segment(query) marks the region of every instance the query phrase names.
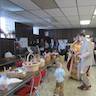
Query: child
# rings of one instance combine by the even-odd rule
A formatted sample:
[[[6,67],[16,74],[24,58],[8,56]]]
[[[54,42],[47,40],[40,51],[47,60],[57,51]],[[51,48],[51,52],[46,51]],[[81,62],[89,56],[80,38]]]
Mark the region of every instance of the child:
[[[65,72],[63,68],[62,69],[62,64],[61,63],[57,61],[56,63],[57,65],[57,69],[55,71],[55,75],[54,73],[56,80],[56,87],[54,91],[54,95],[52,96],[57,96],[57,94],[60,96],[64,96],[64,92],[63,94],[64,88],[64,83],[63,85],[64,81],[64,76]]]

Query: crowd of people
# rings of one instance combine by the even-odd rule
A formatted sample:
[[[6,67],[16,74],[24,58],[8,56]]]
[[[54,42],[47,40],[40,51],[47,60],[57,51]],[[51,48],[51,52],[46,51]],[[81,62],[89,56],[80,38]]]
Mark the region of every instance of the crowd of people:
[[[69,47],[68,43],[63,40],[53,40],[50,42],[49,43],[50,39],[48,42],[48,40],[44,40],[43,39],[39,40],[39,42],[38,44],[35,40],[33,43],[31,48],[33,51],[34,53],[37,49],[38,48],[39,48],[40,54],[40,55],[44,55],[44,52],[52,52],[56,51],[57,52],[61,55],[63,55],[61,56],[65,55],[65,61],[67,61],[68,57],[68,52],[70,47]]]
[[[39,51],[37,53],[39,52],[41,54],[39,55],[44,55],[50,53],[48,52],[53,52],[57,53],[56,52],[61,55],[65,55],[65,60],[67,63],[67,68],[70,74],[70,78],[73,79],[77,79],[75,80],[81,81],[81,85],[78,88],[78,89],[83,90],[89,90],[91,88],[91,84],[89,78],[90,74],[90,70],[93,64],[95,64],[94,57],[94,52],[93,54],[94,48],[94,44],[92,40],[90,39],[92,38],[87,38],[85,34],[86,33],[82,33],[78,34],[74,40],[74,41],[69,47],[69,44],[65,46],[61,46],[61,48],[58,47],[60,47],[59,44],[61,44],[57,41],[53,41],[55,42],[53,44],[49,43],[48,42],[47,40],[43,41],[45,40],[41,39],[40,43],[37,44],[34,42],[33,46],[36,46],[34,47],[33,48],[33,52]],[[58,96],[55,94],[59,94],[59,96],[64,96],[64,87],[63,83],[64,85],[64,80],[65,72],[63,66],[62,68],[63,64],[59,61],[57,61],[55,62],[57,69],[56,67],[55,74],[54,73],[56,80],[56,87],[54,91],[54,96]]]

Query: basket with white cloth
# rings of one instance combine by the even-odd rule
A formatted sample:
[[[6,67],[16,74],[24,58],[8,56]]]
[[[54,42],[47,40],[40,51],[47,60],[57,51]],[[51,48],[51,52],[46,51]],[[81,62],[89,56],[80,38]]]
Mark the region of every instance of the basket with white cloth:
[[[40,62],[35,61],[34,63],[34,55],[30,53],[29,53],[27,57],[27,59],[24,63],[23,61],[23,64],[22,64],[24,68],[25,68],[27,72],[33,72],[38,71],[40,66]],[[33,59],[29,60],[30,55],[31,57],[32,55]]]

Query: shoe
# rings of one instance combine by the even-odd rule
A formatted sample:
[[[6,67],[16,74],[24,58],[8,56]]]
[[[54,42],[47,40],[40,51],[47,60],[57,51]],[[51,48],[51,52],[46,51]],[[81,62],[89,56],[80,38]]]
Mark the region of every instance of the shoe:
[[[90,85],[87,87],[91,88],[93,86]]]
[[[91,85],[88,86],[82,85],[79,87],[78,88],[78,89],[83,90],[89,90],[91,87]]]
[[[55,96],[57,96],[57,94],[52,95]]]
[[[81,90],[86,90],[86,91],[90,89],[90,87],[85,87]]]
[[[69,79],[73,79],[70,75]]]
[[[78,89],[83,90],[84,86],[85,85],[80,85],[82,86],[77,87]]]

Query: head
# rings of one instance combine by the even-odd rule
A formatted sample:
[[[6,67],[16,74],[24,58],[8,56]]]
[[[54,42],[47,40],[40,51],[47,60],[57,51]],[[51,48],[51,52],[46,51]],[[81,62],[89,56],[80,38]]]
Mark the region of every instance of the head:
[[[44,52],[49,53],[49,50],[47,49],[44,50],[46,51]]]
[[[79,40],[82,41],[83,41],[85,37],[85,33],[81,32],[79,35]]]
[[[57,52],[57,49],[55,48],[54,47],[53,52]]]
[[[75,39],[75,41],[79,41],[79,35],[77,35]]]
[[[57,68],[62,68],[62,63],[58,61],[56,63]]]

